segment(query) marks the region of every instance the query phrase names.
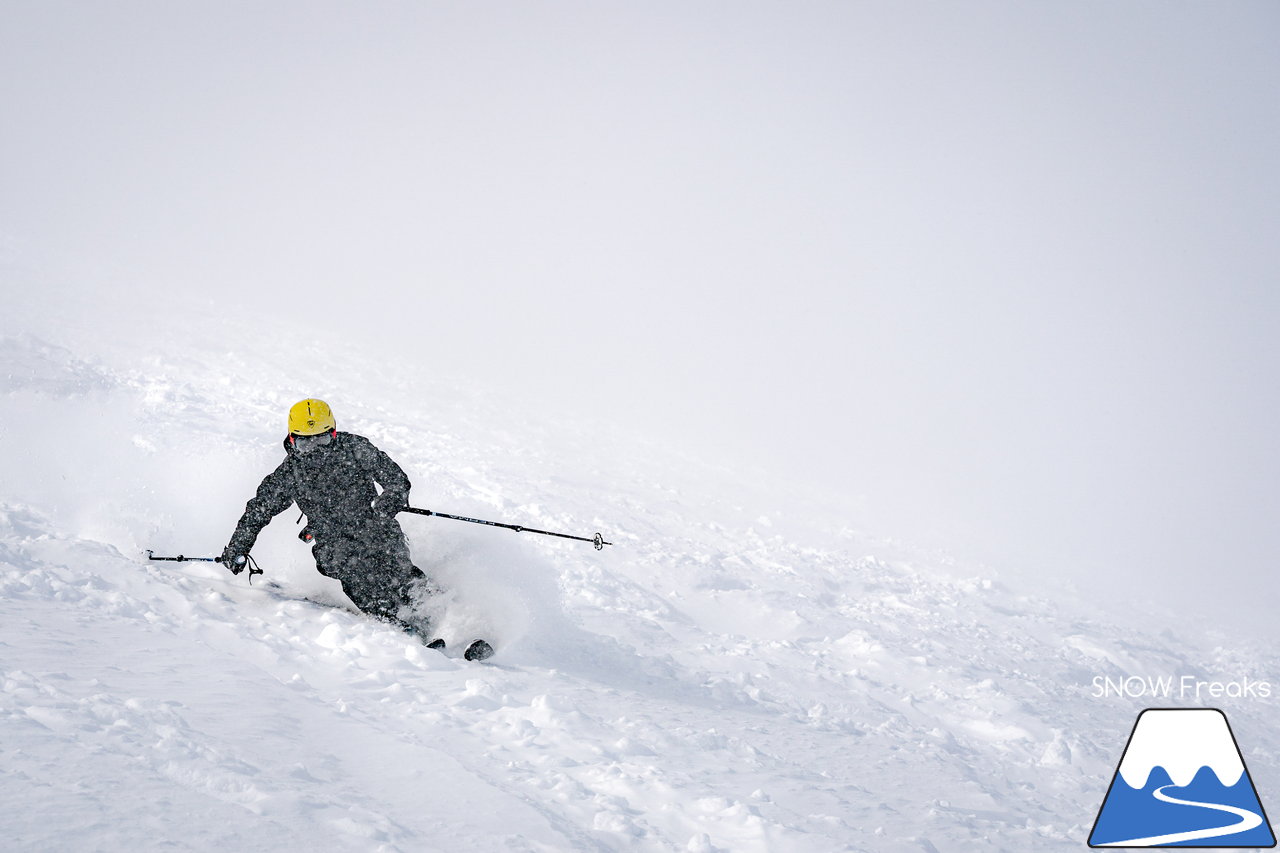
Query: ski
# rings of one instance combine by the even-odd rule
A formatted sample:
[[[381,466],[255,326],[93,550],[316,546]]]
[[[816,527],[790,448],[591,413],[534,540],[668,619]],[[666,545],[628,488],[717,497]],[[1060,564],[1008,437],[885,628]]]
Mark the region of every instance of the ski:
[[[355,610],[336,602],[316,599],[291,593],[287,587],[275,581],[266,581],[254,589],[277,601],[306,603],[315,606],[360,614],[360,610]],[[425,633],[417,626],[393,618],[374,616],[375,619],[400,628],[423,643],[428,648],[442,653],[446,653],[446,642],[441,638],[435,638]],[[463,654],[463,658],[468,661],[484,661],[495,655],[495,650],[489,642],[483,639],[475,639],[468,645]],[[216,558],[170,557],[156,557],[148,550],[148,560],[180,562],[196,561],[217,562]],[[260,574],[255,565],[250,567]]]
[[[464,659],[468,661],[483,661],[493,656],[494,650],[488,642],[482,639],[477,639],[470,644],[464,653]]]
[[[482,639],[475,639],[465,650],[463,656],[466,661],[482,661],[492,657],[495,651],[489,642]],[[428,648],[446,654],[447,642],[442,638],[434,638],[428,639],[428,635],[423,634],[418,628],[408,623],[400,622],[399,627],[418,639]]]

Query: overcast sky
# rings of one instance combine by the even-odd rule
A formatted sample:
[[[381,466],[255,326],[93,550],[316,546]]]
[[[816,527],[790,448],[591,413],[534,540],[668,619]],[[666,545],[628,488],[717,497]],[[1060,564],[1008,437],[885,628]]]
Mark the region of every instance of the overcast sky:
[[[212,314],[242,319],[247,335],[300,326],[335,349],[380,347],[389,364],[460,375],[497,390],[522,387],[563,409],[624,420],[663,440],[743,459],[847,495],[871,531],[930,538],[990,561],[1086,579],[1134,577],[1196,602],[1224,584],[1276,592],[1280,305],[1280,6],[1272,2],[1191,2],[72,3],[0,1],[0,244],[8,257],[66,284],[69,303],[111,297],[119,312],[169,296],[197,294]]]

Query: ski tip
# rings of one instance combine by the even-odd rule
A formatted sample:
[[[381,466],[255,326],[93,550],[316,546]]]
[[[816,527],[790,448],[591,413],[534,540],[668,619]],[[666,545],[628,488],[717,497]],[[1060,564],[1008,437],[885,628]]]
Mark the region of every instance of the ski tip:
[[[464,658],[469,661],[482,661],[487,659],[494,654],[494,650],[490,644],[482,639],[477,639],[470,644],[464,653]]]

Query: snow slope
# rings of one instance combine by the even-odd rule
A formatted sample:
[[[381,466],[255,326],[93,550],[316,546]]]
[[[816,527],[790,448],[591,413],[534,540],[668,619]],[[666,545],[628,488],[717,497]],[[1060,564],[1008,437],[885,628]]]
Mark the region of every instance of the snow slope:
[[[1109,612],[1090,602],[869,536],[799,484],[759,482],[598,424],[564,423],[435,375],[388,371],[374,356],[337,358],[297,340],[192,338],[161,328],[143,344],[51,322],[41,329],[0,319],[0,838],[13,850],[335,850],[1044,851],[1081,849],[1142,700],[1093,697],[1093,677],[1181,673],[1280,680],[1275,652],[1234,635],[1147,613],[1140,601]],[[367,435],[399,461],[414,480],[414,505],[611,539],[610,549],[426,518],[403,517],[417,562],[451,590],[443,632],[455,651],[470,636],[491,636],[499,656],[471,665],[352,612],[335,584],[316,575],[288,511],[270,525],[254,553],[278,591],[208,564],[146,563],[143,552],[217,554],[258,480],[276,463],[286,407],[306,394],[329,400],[343,428]],[[1280,738],[1271,701],[1222,699],[1264,802],[1280,788]]]

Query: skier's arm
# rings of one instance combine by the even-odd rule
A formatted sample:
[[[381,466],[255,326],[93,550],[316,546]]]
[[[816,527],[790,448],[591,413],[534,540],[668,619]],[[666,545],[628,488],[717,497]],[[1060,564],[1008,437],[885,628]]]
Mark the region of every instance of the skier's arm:
[[[400,466],[387,454],[365,439],[357,448],[357,455],[365,465],[384,492],[375,500],[375,505],[379,510],[392,508],[396,511],[408,505],[408,496],[411,486],[410,480]],[[387,514],[395,515],[395,511]]]
[[[241,517],[226,550],[237,555],[247,555],[253,547],[260,532],[274,516],[287,509],[294,500],[286,485],[288,481],[283,462],[279,467],[266,477],[259,486],[254,497],[247,502],[245,511]]]

